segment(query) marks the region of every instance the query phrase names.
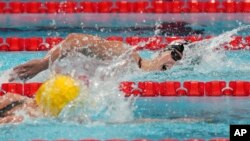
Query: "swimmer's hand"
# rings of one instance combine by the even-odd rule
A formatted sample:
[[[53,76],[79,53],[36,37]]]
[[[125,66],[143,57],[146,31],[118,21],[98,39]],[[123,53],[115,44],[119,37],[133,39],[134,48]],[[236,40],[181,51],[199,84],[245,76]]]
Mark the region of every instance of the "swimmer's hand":
[[[36,60],[32,60],[26,63],[20,65],[14,68],[13,71],[10,75],[9,82],[13,81],[17,79],[26,80],[24,79],[29,79],[33,77],[39,73],[40,72],[48,68],[48,60],[42,59],[34,59]]]

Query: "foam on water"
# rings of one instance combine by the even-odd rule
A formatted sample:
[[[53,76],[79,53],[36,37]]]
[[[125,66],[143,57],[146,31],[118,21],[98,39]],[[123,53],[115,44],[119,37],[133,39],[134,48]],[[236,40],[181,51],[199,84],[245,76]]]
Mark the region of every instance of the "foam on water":
[[[186,49],[185,54],[185,58],[181,61],[183,64],[192,65],[196,71],[201,72],[208,73],[209,71],[221,69],[221,66],[232,63],[225,57],[225,51],[223,50],[223,46],[232,40],[232,36],[235,35],[238,31],[242,30],[247,27],[241,27],[228,32],[226,32],[216,37],[209,39],[204,40],[190,44]]]
[[[68,53],[64,58],[58,60],[50,66],[51,74],[57,73],[69,75],[77,79],[83,76],[88,77],[89,89],[89,94],[82,93],[75,102],[67,106],[61,114],[60,117],[61,119],[81,121],[93,121],[116,122],[121,122],[128,121],[133,119],[133,100],[124,98],[123,94],[119,90],[119,83],[129,76],[138,73],[138,69],[134,66],[137,64],[132,64],[129,55],[129,51],[120,56],[108,61],[101,61],[95,58],[82,55],[81,53],[75,52],[73,51],[72,53]],[[86,84],[86,79],[82,82]]]

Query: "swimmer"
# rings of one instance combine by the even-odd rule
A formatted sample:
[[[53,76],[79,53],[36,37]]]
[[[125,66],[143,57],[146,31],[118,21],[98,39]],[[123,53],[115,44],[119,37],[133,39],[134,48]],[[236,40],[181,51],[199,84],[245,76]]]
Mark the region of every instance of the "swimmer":
[[[50,62],[54,62],[56,59],[61,58],[65,56],[65,52],[68,53],[72,51],[79,51],[84,55],[97,58],[101,60],[110,60],[121,55],[129,49],[124,46],[130,46],[120,41],[111,41],[95,36],[83,34],[74,34],[69,35],[58,45],[51,49],[45,57],[41,59],[37,59],[29,61],[28,62],[15,67],[12,74],[10,76],[9,81],[13,81],[17,79],[26,80],[31,78],[35,76],[42,71],[48,69]],[[184,49],[184,45],[189,42],[182,40],[181,41],[177,41],[165,48],[160,51],[158,56],[150,60],[141,58],[135,48],[131,54],[132,62],[137,63],[139,68],[145,71],[164,71],[171,68],[176,62],[182,59]]]
[[[24,117],[22,115],[18,115],[14,113],[22,109],[29,117],[36,117],[40,115],[41,114],[37,112],[38,107],[33,99],[28,97],[16,94],[10,93],[6,93],[6,94],[0,97],[0,124],[7,123],[15,123],[23,121]]]
[[[7,123],[16,123],[20,122],[24,120],[24,115],[32,118],[41,117],[57,117],[63,109],[67,105],[72,102],[79,96],[80,92],[80,86],[81,88],[81,95],[88,95],[88,90],[86,85],[79,82],[68,76],[64,75],[56,75],[44,83],[38,90],[36,94],[35,98],[30,98],[16,94],[11,93],[7,93],[0,97],[0,124]]]

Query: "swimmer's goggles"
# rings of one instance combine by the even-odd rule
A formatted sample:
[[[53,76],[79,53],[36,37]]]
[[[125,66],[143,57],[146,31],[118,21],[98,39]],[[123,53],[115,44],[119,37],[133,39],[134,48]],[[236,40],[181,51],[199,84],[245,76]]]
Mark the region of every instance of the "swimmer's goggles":
[[[167,51],[171,51],[171,58],[175,61],[181,60],[182,58],[183,51],[184,49],[184,45],[182,44],[172,44],[174,45],[169,45],[171,46],[165,48],[160,52],[162,53]]]
[[[181,60],[182,59],[182,55],[184,50],[184,45],[188,44],[189,42],[185,40],[181,41],[183,42],[175,42],[162,50],[160,53],[166,52],[167,51],[171,51],[171,58],[175,61]],[[161,69],[163,71],[167,70],[168,68],[167,69],[166,65],[163,65]]]

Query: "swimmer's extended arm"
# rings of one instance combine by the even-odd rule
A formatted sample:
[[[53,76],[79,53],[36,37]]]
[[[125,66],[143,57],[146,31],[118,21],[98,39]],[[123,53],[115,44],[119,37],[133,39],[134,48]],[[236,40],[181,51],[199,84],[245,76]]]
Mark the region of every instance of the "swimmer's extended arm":
[[[120,55],[127,50],[127,49],[123,47],[125,43],[118,41],[109,41],[105,39],[95,36],[83,34],[71,34],[65,38],[62,42],[52,49],[48,53],[45,58],[32,60],[26,63],[22,64],[18,66],[13,69],[13,75],[11,74],[9,81],[12,81],[18,78],[23,79],[28,79],[33,77],[40,72],[47,69],[49,66],[49,61],[53,62],[59,57],[65,53],[76,50],[81,52],[86,55],[95,56],[98,58],[103,59],[110,59],[114,56],[118,56]]]
[[[105,59],[110,59],[114,56],[118,56],[127,50],[123,47],[125,43],[118,41],[109,41],[105,39],[101,38],[97,36],[82,34],[70,34],[70,35],[66,37],[64,41],[63,41],[49,52],[44,59],[44,60],[48,62],[49,60],[54,61],[61,55],[68,52],[73,50],[83,52],[85,56],[86,55],[89,55],[94,56],[98,58]]]

